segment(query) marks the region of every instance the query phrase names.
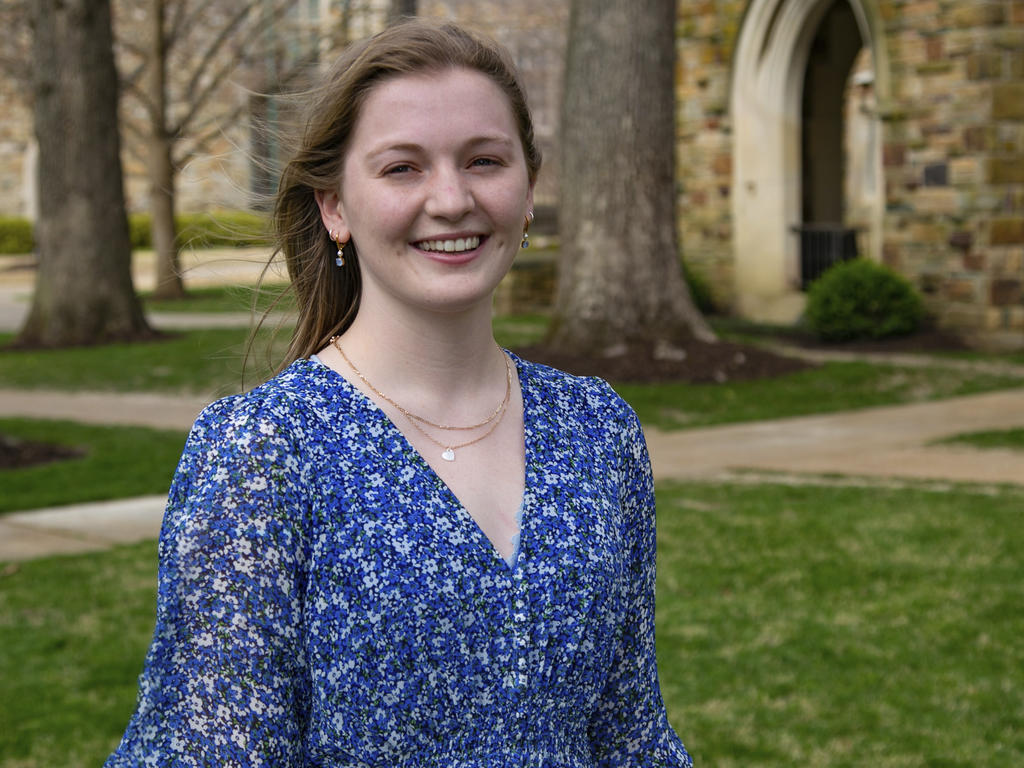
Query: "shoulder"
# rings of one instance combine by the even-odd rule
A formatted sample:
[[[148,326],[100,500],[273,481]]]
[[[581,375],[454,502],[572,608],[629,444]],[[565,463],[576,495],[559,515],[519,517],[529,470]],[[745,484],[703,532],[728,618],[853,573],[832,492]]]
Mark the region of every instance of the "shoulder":
[[[578,376],[541,364],[532,362],[513,356],[520,370],[523,385],[539,402],[563,412],[568,417],[599,421],[624,426],[636,424],[638,419],[631,406],[603,379],[590,376]]]
[[[190,474],[202,466],[232,465],[253,466],[260,464],[289,470],[289,474],[302,475],[315,459],[322,441],[325,406],[331,396],[329,378],[317,363],[301,359],[265,383],[245,393],[222,398],[209,405],[200,413],[191,430],[178,473]]]
[[[207,406],[200,414],[192,429],[200,436],[211,434],[267,436],[283,432],[302,439],[306,435],[305,427],[314,422],[330,397],[328,371],[318,364],[309,360],[299,360],[266,382],[245,393],[224,397]]]
[[[317,377],[316,363],[301,361],[250,392],[223,398],[205,408],[194,423],[171,486],[165,528],[167,533],[184,528],[223,527],[238,521],[266,520],[276,515],[275,510],[284,507],[294,510],[305,507],[313,496],[309,492],[322,461],[323,439],[318,414],[310,403],[323,396]]]
[[[573,375],[551,367],[515,358],[519,368],[523,390],[525,427],[531,435],[587,447],[586,451],[597,451],[615,467],[639,460],[646,456],[646,447],[641,426],[633,408],[602,378]]]

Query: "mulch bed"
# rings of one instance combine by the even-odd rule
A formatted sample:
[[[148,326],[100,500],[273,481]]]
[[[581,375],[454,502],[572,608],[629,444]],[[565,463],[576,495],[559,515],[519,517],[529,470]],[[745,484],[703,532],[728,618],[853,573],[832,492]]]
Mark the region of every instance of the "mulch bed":
[[[597,376],[614,382],[629,383],[679,382],[700,383],[722,383],[730,381],[770,378],[814,367],[814,364],[755,347],[723,341],[707,343],[692,338],[675,342],[671,359],[656,354],[652,346],[632,345],[621,354],[605,357],[558,352],[541,345],[521,348],[514,350],[521,357],[578,375]]]
[[[0,434],[0,470],[21,468],[44,464],[56,461],[84,456],[86,452],[84,449],[62,445],[24,440],[14,438]]]
[[[558,368],[579,375],[598,376],[615,382],[630,383],[684,382],[691,383],[719,383],[775,377],[815,367],[815,363],[780,354],[755,346],[722,341],[710,344],[690,338],[676,341],[674,347],[683,353],[678,360],[659,358],[652,347],[632,346],[622,355],[602,357],[558,352],[541,345],[519,348],[514,351],[526,359]],[[809,335],[788,333],[775,339],[781,343],[802,349],[872,353],[927,353],[969,349],[958,337],[930,328],[911,335],[886,339],[826,344]]]

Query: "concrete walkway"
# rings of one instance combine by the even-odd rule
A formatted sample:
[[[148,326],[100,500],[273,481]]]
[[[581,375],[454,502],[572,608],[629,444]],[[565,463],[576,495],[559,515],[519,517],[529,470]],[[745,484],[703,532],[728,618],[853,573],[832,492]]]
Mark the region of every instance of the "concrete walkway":
[[[59,554],[72,554],[103,550],[115,544],[130,543],[156,538],[159,532],[166,496],[149,496],[136,498],[83,504],[13,513],[0,516],[0,561],[19,561]]]
[[[928,445],[938,439],[965,432],[1024,427],[1024,388],[937,401],[673,432],[648,431],[648,440],[656,479],[695,479],[720,478],[740,472],[771,472],[797,474],[831,474],[878,478],[1014,484],[1024,486],[1024,453],[1006,450],[980,450],[967,447]]]
[[[886,482],[897,480],[1005,484],[1024,487],[1024,453],[929,445],[933,441],[953,433],[1024,426],[1024,388],[940,401],[672,432],[650,429],[647,435],[656,480],[742,480],[754,472],[807,482],[828,474]],[[115,544],[154,538],[159,533],[164,497],[148,497],[10,514],[0,517],[0,561],[24,560],[51,554],[93,551]],[[68,393],[0,390],[0,415],[72,419],[85,422],[187,429],[206,400],[142,394]]]

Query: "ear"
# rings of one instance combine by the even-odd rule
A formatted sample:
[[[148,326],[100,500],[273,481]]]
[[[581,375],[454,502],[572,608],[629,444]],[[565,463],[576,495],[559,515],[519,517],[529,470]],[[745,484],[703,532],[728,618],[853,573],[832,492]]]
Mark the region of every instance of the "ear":
[[[325,227],[332,237],[336,234],[340,242],[346,242],[351,238],[351,233],[347,225],[338,191],[326,190],[315,190],[314,195],[321,214],[321,219]]]
[[[528,213],[534,211],[534,189],[535,183],[530,183],[528,190],[526,201]]]

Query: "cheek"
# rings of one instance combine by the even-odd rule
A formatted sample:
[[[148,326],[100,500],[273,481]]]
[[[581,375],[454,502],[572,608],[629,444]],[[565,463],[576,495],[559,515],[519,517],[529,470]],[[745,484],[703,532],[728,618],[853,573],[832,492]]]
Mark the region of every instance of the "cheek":
[[[490,206],[494,216],[502,221],[505,225],[512,229],[521,228],[528,206],[527,194],[518,190],[503,190],[491,199]]]
[[[416,211],[405,196],[397,196],[393,194],[382,194],[377,190],[365,188],[361,190],[352,189],[350,200],[355,200],[356,204],[350,207],[350,226],[365,239],[369,238],[385,240],[404,237],[416,216]]]

